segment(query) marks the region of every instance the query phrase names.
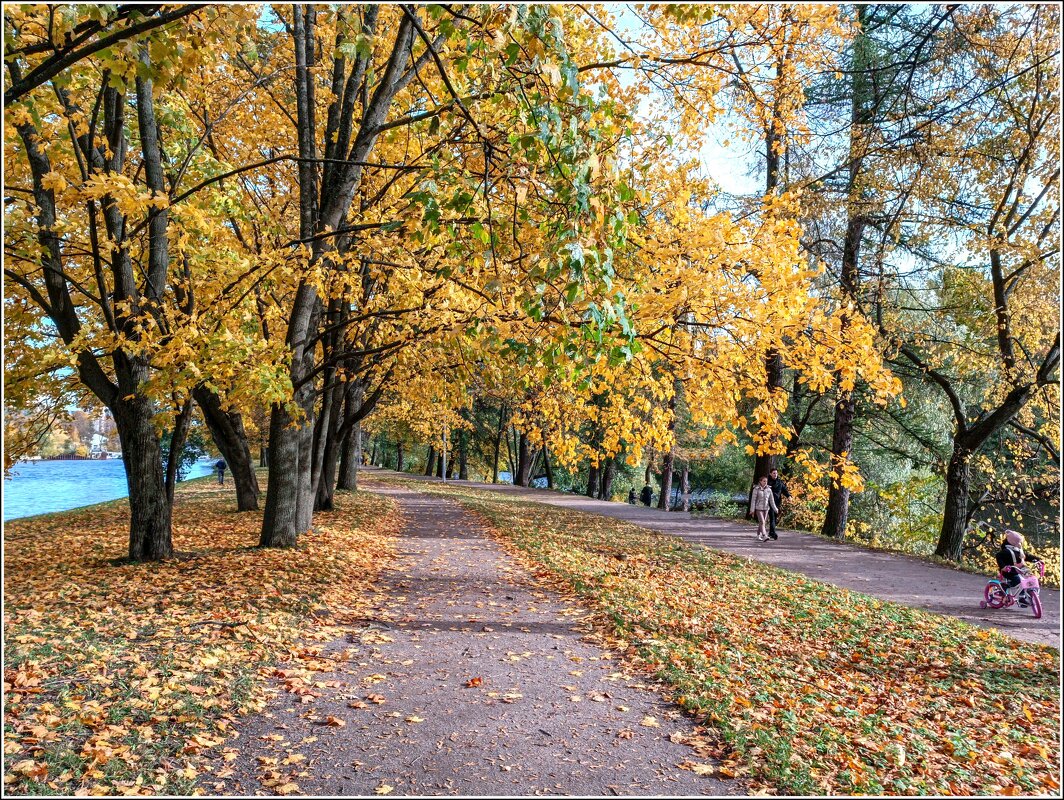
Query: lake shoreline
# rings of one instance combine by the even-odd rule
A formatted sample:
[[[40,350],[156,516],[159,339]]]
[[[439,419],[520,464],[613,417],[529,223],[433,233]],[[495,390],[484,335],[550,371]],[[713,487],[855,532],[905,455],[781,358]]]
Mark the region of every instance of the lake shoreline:
[[[12,471],[3,481],[3,522],[84,508],[128,497],[128,486],[123,459],[61,458],[17,462]],[[212,459],[199,461],[190,468],[182,483],[212,475]],[[25,467],[39,463],[41,468]]]

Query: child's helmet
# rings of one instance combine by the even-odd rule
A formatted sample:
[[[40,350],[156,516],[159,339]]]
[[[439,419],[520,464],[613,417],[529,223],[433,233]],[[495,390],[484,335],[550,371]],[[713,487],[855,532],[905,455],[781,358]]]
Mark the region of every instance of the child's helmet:
[[[1021,534],[1013,530],[1010,529],[1005,531],[1005,538],[1008,543],[1015,546],[1022,546],[1023,538]]]

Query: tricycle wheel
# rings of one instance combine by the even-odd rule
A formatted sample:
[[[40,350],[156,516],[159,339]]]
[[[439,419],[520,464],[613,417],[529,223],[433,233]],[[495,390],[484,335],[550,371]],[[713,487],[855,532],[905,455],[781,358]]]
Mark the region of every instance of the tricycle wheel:
[[[1030,592],[1029,594],[1030,602],[1034,618],[1039,619],[1042,617],[1043,611],[1039,596],[1037,592]]]
[[[984,597],[986,605],[991,608],[998,609],[1002,608],[1007,602],[1007,596],[1005,590],[997,580],[991,580],[986,586],[984,593]]]

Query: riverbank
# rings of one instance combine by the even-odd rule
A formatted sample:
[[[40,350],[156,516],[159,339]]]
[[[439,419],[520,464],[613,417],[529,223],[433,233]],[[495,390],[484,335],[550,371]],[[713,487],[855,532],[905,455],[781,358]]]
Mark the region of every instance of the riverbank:
[[[103,502],[124,498],[129,494],[123,459],[44,459],[33,461],[22,461],[15,465],[12,475],[3,479],[3,521],[31,518],[38,515],[86,507]],[[212,460],[205,460],[193,464],[182,483],[211,475]]]
[[[236,513],[231,486],[219,487],[208,478],[179,484],[174,513],[174,560],[148,564],[124,564],[128,533],[128,507],[122,500],[8,522],[5,526],[5,793],[23,794],[189,793],[200,774],[224,772],[237,753],[229,745],[235,718],[263,706],[271,692],[269,685],[280,664],[288,691],[313,693],[321,673],[333,668],[333,660],[317,642],[334,639],[337,626],[364,613],[365,593],[391,557],[391,539],[398,522],[393,501],[364,493],[338,493],[336,512],[316,515],[315,532],[290,551],[256,548],[262,512]]]

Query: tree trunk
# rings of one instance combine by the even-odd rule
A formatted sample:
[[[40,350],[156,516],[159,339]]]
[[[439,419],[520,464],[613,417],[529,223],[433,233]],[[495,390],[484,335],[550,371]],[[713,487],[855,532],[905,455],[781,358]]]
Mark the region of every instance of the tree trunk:
[[[599,470],[599,466],[593,462],[589,462],[587,485],[585,492],[586,496],[590,498],[594,498],[600,489]]]
[[[356,424],[346,433],[341,446],[341,459],[336,489],[341,490],[353,491],[357,490],[358,472],[361,465],[362,455],[361,441],[362,437],[361,424]]]
[[[608,501],[612,498],[612,487],[616,476],[617,468],[616,458],[612,457],[607,459],[604,465],[600,471],[600,487],[599,498]]]
[[[681,482],[680,489],[682,497],[682,509],[685,513],[690,511],[690,492],[689,469],[689,462],[685,462],[683,468],[681,475]]]
[[[492,484],[498,484],[499,480],[499,463],[502,434],[505,427],[505,404],[501,404],[499,412],[499,421],[494,443],[493,467]]]
[[[859,288],[859,257],[866,220],[860,207],[859,184],[865,152],[866,129],[873,117],[873,109],[878,105],[867,72],[869,65],[869,45],[864,34],[859,33],[853,47],[851,109],[847,219],[840,274],[840,285],[845,296],[856,305]],[[841,395],[836,403],[831,454],[834,468],[839,469],[844,459],[849,461],[852,448],[856,404],[854,392],[840,389]],[[821,534],[840,539],[844,538],[848,519],[850,490],[834,479],[829,487],[828,505]],[[871,6],[858,6],[858,19],[862,29],[866,27]],[[849,315],[844,313],[841,320],[844,331],[849,326]]]
[[[169,446],[166,458],[165,483],[167,502],[173,506],[176,484],[179,476],[180,464],[183,455],[192,417],[192,400],[186,400],[175,420],[174,428],[171,433]]]
[[[518,449],[518,458],[517,473],[515,483],[519,486],[528,486],[530,481],[533,458],[533,456],[526,433],[521,432],[519,436]]]
[[[510,475],[510,480],[511,484],[515,484],[517,473],[515,458],[515,444],[513,440],[513,428],[511,427],[506,434],[508,471]]]
[[[445,452],[441,449],[436,465],[435,473],[436,477],[442,479],[444,478],[445,457]]]
[[[547,481],[547,489],[554,489],[554,479],[553,472],[548,449],[544,444],[543,451],[543,457],[544,465]]]
[[[468,455],[469,435],[469,431],[462,431],[460,435],[459,466],[459,472],[458,476],[459,480],[468,481]]]
[[[780,183],[779,164],[781,152],[785,144],[780,138],[783,125],[776,112],[778,101],[773,107],[773,113],[767,124],[765,131],[766,183],[766,195],[774,194]],[[782,360],[778,351],[773,348],[768,351],[765,357],[765,369],[767,389],[771,392],[783,389],[783,369]],[[761,475],[767,475],[775,465],[775,455],[755,453],[753,486]],[[776,65],[776,76],[782,76],[784,65],[781,58]]]
[[[397,455],[396,472],[404,472],[404,459],[403,444],[401,440],[396,443]]]
[[[259,487],[242,418],[238,412],[226,411],[222,405],[221,398],[207,387],[200,385],[193,390],[193,396],[200,408],[211,436],[232,474],[237,496],[237,510],[241,512],[258,510]]]
[[[434,446],[429,445],[426,463],[425,476],[432,476],[436,470],[436,460],[437,458]]]
[[[652,468],[653,452],[652,450],[647,453],[646,465],[644,475],[644,483],[648,485],[650,484],[652,476]]]
[[[668,453],[664,456],[662,467],[662,484],[658,504],[659,509],[668,511],[671,510],[671,495],[673,478],[674,460],[674,452],[670,449]]]
[[[153,423],[153,411],[151,401],[140,395],[135,395],[128,400],[120,400],[111,408],[120,439],[129,493],[130,516],[129,558],[134,561],[152,561],[170,558],[173,554],[171,535],[171,507],[168,502],[162,466],[162,456],[160,440]]]
[[[296,530],[298,534],[304,534],[310,531],[312,527],[314,505],[313,476],[313,461],[314,427],[309,421],[300,432],[299,473],[299,490],[297,496]]]
[[[833,468],[841,468],[842,458],[849,459],[852,449],[855,402],[853,392],[843,392],[836,405],[832,445]],[[833,479],[829,491],[828,504],[822,529],[823,535],[840,539],[844,538],[848,517],[850,490],[839,481]]]
[[[271,408],[270,431],[270,470],[260,542],[261,547],[293,547],[297,541],[297,498],[299,486],[299,465],[301,430],[295,427],[290,412],[281,404],[276,404]]]
[[[316,473],[313,477],[314,489],[314,511],[334,511],[334,497],[339,449],[342,444],[339,438],[339,427],[344,397],[346,393],[344,385],[338,383],[331,391],[326,390],[323,399],[323,408],[319,420],[320,428],[315,444],[315,457],[313,468]]]
[[[968,510],[971,475],[970,459],[972,454],[962,445],[956,443],[946,472],[946,497],[942,527],[935,555],[955,561],[961,561],[964,538],[968,522]]]

